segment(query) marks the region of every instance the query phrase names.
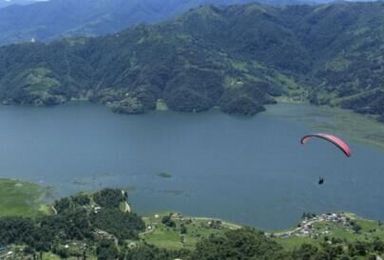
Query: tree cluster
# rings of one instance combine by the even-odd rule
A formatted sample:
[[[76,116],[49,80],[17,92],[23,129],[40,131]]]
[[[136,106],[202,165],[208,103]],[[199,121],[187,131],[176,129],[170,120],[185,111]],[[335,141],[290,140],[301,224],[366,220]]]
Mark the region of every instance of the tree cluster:
[[[80,194],[55,201],[53,205],[57,214],[38,217],[33,219],[18,217],[6,217],[0,218],[0,245],[25,245],[27,254],[37,251],[51,251],[57,253],[63,257],[69,255],[82,255],[85,250],[70,253],[63,245],[71,241],[83,241],[83,243],[91,245],[97,244],[97,253],[101,256],[115,252],[117,256],[115,248],[109,248],[109,243],[105,240],[115,241],[131,239],[137,239],[139,232],[145,230],[145,225],[142,219],[134,213],[127,213],[123,212],[119,209],[120,203],[126,199],[126,195],[119,189],[105,189],[93,194]]]

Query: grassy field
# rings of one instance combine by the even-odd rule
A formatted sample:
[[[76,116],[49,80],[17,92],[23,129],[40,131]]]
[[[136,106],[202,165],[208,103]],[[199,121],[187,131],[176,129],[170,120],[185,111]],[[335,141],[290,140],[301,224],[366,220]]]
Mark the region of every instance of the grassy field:
[[[47,213],[49,210],[47,206],[41,202],[45,194],[46,189],[38,185],[30,183],[20,181],[16,180],[0,179],[0,216],[26,216],[33,217],[42,214]]]
[[[171,249],[193,249],[198,241],[202,238],[207,237],[212,234],[222,234],[227,230],[240,228],[241,226],[234,224],[222,222],[218,228],[208,224],[213,221],[208,218],[196,218],[190,217],[172,218],[177,226],[170,228],[161,223],[162,217],[170,213],[164,213],[158,215],[144,218],[146,225],[152,227],[141,235],[141,239],[148,243],[162,248]],[[384,239],[384,225],[377,221],[360,218],[352,214],[350,214],[352,220],[361,227],[360,231],[356,233],[352,228],[344,226],[340,224],[332,222],[323,222],[315,223],[313,236],[301,236],[293,235],[287,238],[275,237],[273,239],[287,250],[292,250],[305,243],[320,246],[320,243],[323,242],[325,237],[330,239],[334,238],[339,239],[345,242],[360,241],[372,241],[376,238]],[[182,223],[186,228],[187,232],[181,235],[181,227]]]
[[[219,234],[231,229],[239,228],[241,226],[220,221],[221,224],[217,225],[212,224],[212,220],[208,218],[180,217],[172,218],[176,225],[175,227],[168,227],[161,223],[162,218],[170,213],[164,213],[144,218],[147,227],[151,225],[151,230],[148,230],[140,236],[141,238],[148,243],[162,248],[171,249],[179,249],[183,248],[188,249],[193,249],[198,241],[202,238],[207,237],[212,234]],[[184,225],[186,233],[182,234],[181,229],[181,225]]]

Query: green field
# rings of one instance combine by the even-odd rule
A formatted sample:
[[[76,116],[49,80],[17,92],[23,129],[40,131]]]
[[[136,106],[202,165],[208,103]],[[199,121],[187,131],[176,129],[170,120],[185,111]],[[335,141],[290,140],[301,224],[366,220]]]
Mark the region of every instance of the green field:
[[[147,227],[151,225],[151,229],[140,235],[141,239],[147,243],[162,248],[175,250],[184,248],[193,250],[197,242],[207,237],[212,234],[222,234],[231,229],[239,229],[241,226],[229,223],[221,222],[220,228],[213,228],[209,223],[213,219],[205,218],[183,217],[179,219],[173,218],[176,224],[175,227],[167,227],[161,221],[162,217],[168,215],[168,213],[164,213],[158,215],[144,218]],[[282,246],[285,250],[290,251],[298,248],[303,244],[311,244],[320,248],[322,243],[326,240],[336,239],[340,241],[345,245],[350,242],[360,241],[365,242],[372,242],[377,238],[384,240],[384,225],[378,221],[369,220],[358,217],[352,214],[348,214],[353,221],[358,224],[361,228],[357,233],[349,227],[344,226],[341,224],[327,221],[314,224],[314,231],[311,236],[305,236],[293,235],[287,238],[277,237],[271,238]],[[181,226],[183,223],[187,230],[186,234],[181,234]]]
[[[146,242],[161,248],[170,249],[193,249],[198,241],[203,238],[207,237],[212,234],[219,234],[232,229],[240,228],[240,226],[221,221],[221,224],[216,226],[212,224],[213,219],[205,218],[186,217],[176,218],[172,218],[176,225],[175,227],[168,227],[161,223],[162,218],[170,213],[164,213],[148,217],[144,217],[144,220],[147,226],[152,226],[151,230],[147,230],[145,233],[141,234],[141,238]],[[187,231],[182,235],[181,228],[183,224]]]
[[[47,189],[38,185],[30,183],[17,180],[0,179],[0,216],[25,216],[34,217],[40,214],[43,214],[49,211],[49,207],[42,203],[43,198],[46,193]]]

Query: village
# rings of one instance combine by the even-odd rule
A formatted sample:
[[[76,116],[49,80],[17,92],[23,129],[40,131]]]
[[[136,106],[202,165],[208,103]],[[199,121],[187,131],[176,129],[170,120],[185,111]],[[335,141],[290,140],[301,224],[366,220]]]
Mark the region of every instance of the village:
[[[345,213],[325,213],[320,215],[310,214],[303,214],[302,220],[295,229],[283,232],[273,233],[268,233],[269,236],[274,237],[285,238],[289,238],[293,236],[304,237],[308,237],[316,239],[321,235],[327,235],[331,232],[327,228],[321,229],[316,228],[316,224],[321,224],[332,223],[351,231],[351,232],[355,232],[360,228],[353,220],[352,215]]]

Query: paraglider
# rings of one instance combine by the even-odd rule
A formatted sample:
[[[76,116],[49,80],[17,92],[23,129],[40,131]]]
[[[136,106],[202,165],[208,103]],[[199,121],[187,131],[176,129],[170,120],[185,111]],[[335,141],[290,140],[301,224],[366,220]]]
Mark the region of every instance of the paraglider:
[[[327,141],[333,144],[338,148],[349,158],[352,154],[351,149],[347,143],[345,141],[338,137],[334,135],[322,133],[317,133],[315,134],[311,134],[303,136],[300,141],[301,144],[305,144],[307,142],[312,138],[319,138]],[[321,185],[325,182],[323,177],[319,177],[318,184]]]
[[[322,133],[315,133],[317,134],[312,134],[306,135],[301,138],[301,144],[305,144],[307,142],[312,138],[320,138],[329,142],[333,144],[337,147],[348,157],[350,157],[352,154],[351,150],[348,144],[340,138],[334,135]]]

